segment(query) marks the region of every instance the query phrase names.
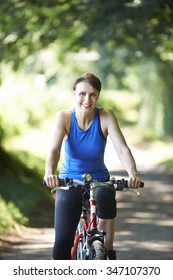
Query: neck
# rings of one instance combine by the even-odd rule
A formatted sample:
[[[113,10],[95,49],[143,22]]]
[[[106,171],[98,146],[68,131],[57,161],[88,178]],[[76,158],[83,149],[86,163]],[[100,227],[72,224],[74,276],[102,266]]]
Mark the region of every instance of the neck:
[[[88,113],[83,113],[80,111],[76,110],[76,118],[78,125],[80,129],[84,130],[88,129],[94,118],[95,114],[95,110],[87,114]]]

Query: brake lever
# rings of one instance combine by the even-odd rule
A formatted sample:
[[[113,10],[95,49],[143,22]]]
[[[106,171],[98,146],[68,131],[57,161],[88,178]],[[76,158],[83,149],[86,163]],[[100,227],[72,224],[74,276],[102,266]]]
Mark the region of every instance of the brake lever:
[[[124,192],[130,192],[134,193],[138,196],[141,194],[137,191],[133,189],[128,188],[124,188],[123,191]]]

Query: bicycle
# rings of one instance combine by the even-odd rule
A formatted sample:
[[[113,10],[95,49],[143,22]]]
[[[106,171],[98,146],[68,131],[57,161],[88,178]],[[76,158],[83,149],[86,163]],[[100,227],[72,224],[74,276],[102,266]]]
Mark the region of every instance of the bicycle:
[[[138,194],[140,193],[136,191],[127,187],[127,181],[123,179],[116,181],[114,177],[110,177],[110,180],[106,182],[92,181],[92,176],[88,172],[82,176],[84,180],[68,179],[70,178],[63,179],[59,179],[60,186],[55,188],[51,190],[52,193],[60,189],[67,191],[74,188],[79,187],[85,188],[87,191],[89,188],[89,205],[83,202],[81,216],[77,227],[75,236],[74,243],[71,253],[71,260],[107,260],[106,239],[106,232],[97,230],[97,218],[96,195],[96,188],[105,186],[106,187],[112,187],[119,191],[123,191],[125,188],[130,191]],[[144,187],[144,183],[142,181],[140,187]]]

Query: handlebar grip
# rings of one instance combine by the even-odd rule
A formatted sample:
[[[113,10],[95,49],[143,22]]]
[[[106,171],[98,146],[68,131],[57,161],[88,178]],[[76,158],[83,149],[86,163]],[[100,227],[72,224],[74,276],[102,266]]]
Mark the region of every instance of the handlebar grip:
[[[61,179],[59,177],[59,185],[62,186],[66,185],[67,182],[65,181],[67,180]],[[47,186],[47,184],[45,180],[43,180],[43,185],[46,186]]]
[[[60,186],[64,186],[66,183],[64,179],[60,179],[59,177],[59,184]]]
[[[59,186],[64,186],[71,181],[67,178],[63,179],[58,178],[59,180]],[[46,186],[47,186],[47,184],[45,180],[43,178],[43,185]]]
[[[144,182],[141,182],[140,184],[140,188],[143,188],[144,186]],[[127,189],[128,185],[128,181],[126,179],[126,183],[124,187],[126,187]]]
[[[121,191],[123,191],[124,188],[128,188],[128,180],[120,179],[122,180],[117,180],[117,186],[116,190]],[[141,182],[140,184],[140,188],[143,188],[144,186],[144,182]]]

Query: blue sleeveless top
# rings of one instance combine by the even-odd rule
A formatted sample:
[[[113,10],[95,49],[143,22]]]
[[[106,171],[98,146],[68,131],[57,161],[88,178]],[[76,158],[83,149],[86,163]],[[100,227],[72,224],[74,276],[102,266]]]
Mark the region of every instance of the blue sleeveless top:
[[[75,109],[73,109],[71,117],[70,131],[67,139],[64,140],[64,161],[60,171],[59,177],[63,179],[64,178],[71,178],[81,180],[81,176],[85,173],[92,173],[93,180],[104,181],[108,179],[109,175],[108,171],[104,163],[104,155],[106,140],[103,135],[101,130],[99,113],[99,109],[97,107],[95,110],[95,115],[93,120],[90,126],[87,130],[81,130],[78,126],[76,118]]]

